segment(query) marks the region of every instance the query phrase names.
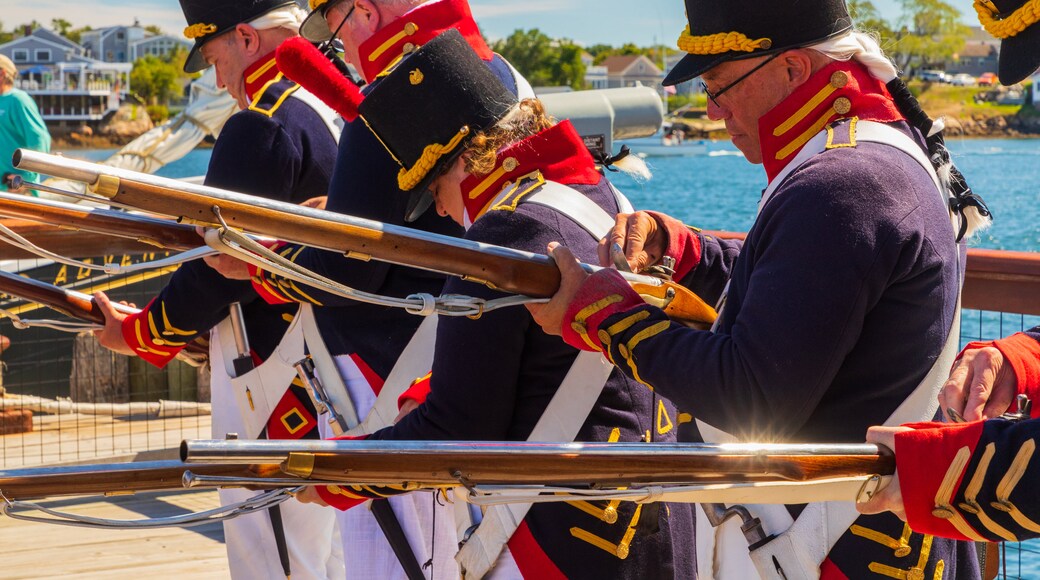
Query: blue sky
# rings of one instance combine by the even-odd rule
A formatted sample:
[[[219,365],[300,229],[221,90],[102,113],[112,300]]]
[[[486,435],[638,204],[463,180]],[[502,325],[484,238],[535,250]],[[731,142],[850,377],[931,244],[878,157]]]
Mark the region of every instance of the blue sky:
[[[479,24],[490,38],[502,38],[518,28],[539,28],[553,37],[567,37],[586,45],[600,43],[620,45],[630,41],[642,46],[658,43],[673,45],[684,25],[684,6],[681,0],[642,0],[638,2],[614,0],[470,0]],[[51,19],[61,17],[72,22],[76,26],[89,25],[99,27],[132,22],[136,16],[143,24],[156,24],[169,33],[179,34],[184,25],[178,3],[174,0],[33,0],[27,1],[3,0],[0,19],[6,29],[35,19],[49,26]],[[898,0],[874,0],[882,15],[890,21],[901,15]],[[969,7],[969,0],[950,0],[956,4],[963,4],[962,12]]]

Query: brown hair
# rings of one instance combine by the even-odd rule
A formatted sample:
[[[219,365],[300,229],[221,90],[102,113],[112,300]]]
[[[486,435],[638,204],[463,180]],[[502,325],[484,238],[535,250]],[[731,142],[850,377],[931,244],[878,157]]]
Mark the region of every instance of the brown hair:
[[[463,152],[466,172],[472,175],[487,175],[497,166],[498,152],[507,146],[534,135],[553,126],[556,120],[547,115],[542,101],[535,98],[523,99],[523,101],[493,127],[476,133],[467,143]]]

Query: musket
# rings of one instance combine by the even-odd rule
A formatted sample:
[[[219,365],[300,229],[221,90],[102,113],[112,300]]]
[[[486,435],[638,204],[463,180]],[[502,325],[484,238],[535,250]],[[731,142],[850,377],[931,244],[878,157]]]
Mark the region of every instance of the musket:
[[[876,445],[860,444],[831,445],[636,443],[577,443],[330,440],[322,441],[188,440],[181,444],[181,459],[190,463],[278,464],[284,473],[299,477],[354,484],[416,484],[423,486],[529,485],[607,487],[642,485],[766,482],[806,482],[891,475],[895,468],[894,456],[881,453]]]
[[[92,296],[8,272],[0,271],[0,292],[28,301],[37,303],[81,321],[104,325],[105,317]],[[185,349],[192,358],[208,355],[208,348],[193,341]],[[114,303],[116,309],[127,314],[137,313],[138,309]]]
[[[129,238],[114,237],[103,234],[92,233],[54,225],[19,219],[0,218],[0,225],[8,229],[39,247],[62,256],[78,259],[112,255],[138,255],[156,252],[156,248]],[[0,260],[40,258],[38,254],[13,244],[0,242]]]
[[[217,477],[230,477],[248,479],[251,487],[264,488],[292,487],[303,483],[287,477],[274,465],[206,464],[188,464],[175,460],[17,469],[0,471],[0,494],[9,500],[23,500],[72,495],[122,495],[140,492],[183,489],[183,476],[186,471]]]
[[[181,251],[195,248],[205,245],[192,226],[165,219],[100,208],[92,208],[16,194],[0,193],[0,216],[21,219],[79,232],[98,234],[134,241],[138,251],[152,251],[156,248]],[[89,255],[111,254],[118,250],[110,248]],[[74,257],[86,257],[82,250],[73,249]],[[33,240],[32,231],[23,226],[29,239]],[[72,253],[58,252],[68,256]]]
[[[13,154],[16,167],[88,184],[93,192],[119,204],[151,212],[173,216],[186,223],[210,226],[225,224],[251,233],[323,249],[346,253],[350,257],[365,260],[373,259],[457,276],[508,292],[539,298],[551,297],[559,287],[560,272],[549,256],[460,239],[256,197],[27,150],[19,149]],[[648,302],[663,308],[673,319],[704,322],[714,319],[714,311],[686,288],[666,280],[638,274],[622,273],[633,287]],[[585,264],[584,268],[591,272],[600,268]]]

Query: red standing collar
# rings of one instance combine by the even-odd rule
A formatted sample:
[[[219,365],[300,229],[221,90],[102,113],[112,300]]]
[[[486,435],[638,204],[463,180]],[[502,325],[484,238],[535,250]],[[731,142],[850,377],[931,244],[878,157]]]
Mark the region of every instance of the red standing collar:
[[[245,89],[247,98],[251,103],[256,95],[260,94],[263,90],[270,82],[275,81],[280,74],[275,58],[275,53],[272,51],[248,67],[243,73],[245,84]]]
[[[485,61],[491,60],[493,53],[486,44],[473,18],[467,0],[438,0],[419,6],[382,28],[359,46],[360,63],[355,63],[360,68],[365,80],[372,81],[392,65],[403,55],[428,42],[441,33],[451,28],[459,30],[478,55]]]
[[[759,120],[759,131],[764,164],[768,177],[771,181],[797,154],[810,139],[835,120],[848,117],[880,122],[895,122],[903,119],[884,83],[870,75],[864,66],[854,61],[833,63],[822,69]]]
[[[503,149],[499,154],[496,169],[485,175],[470,175],[460,185],[467,214],[473,222],[479,218],[507,184],[536,171],[540,172],[545,179],[568,185],[593,185],[598,183],[602,177],[596,169],[594,160],[570,121],[564,121],[552,127]]]

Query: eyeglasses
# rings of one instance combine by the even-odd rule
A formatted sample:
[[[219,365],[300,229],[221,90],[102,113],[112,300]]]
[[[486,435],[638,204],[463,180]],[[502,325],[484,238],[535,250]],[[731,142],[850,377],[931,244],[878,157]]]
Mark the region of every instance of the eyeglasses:
[[[319,50],[325,52],[336,42],[339,32],[343,26],[349,19],[356,8],[356,2],[353,2],[351,8],[343,18],[335,30],[327,40],[319,46]],[[331,6],[326,9],[326,16],[329,9],[330,11],[333,7]]]
[[[718,98],[751,75],[782,54],[778,52],[771,55],[737,79],[716,92],[711,92],[702,80],[699,85],[708,97],[716,107],[722,107],[718,101]]]

